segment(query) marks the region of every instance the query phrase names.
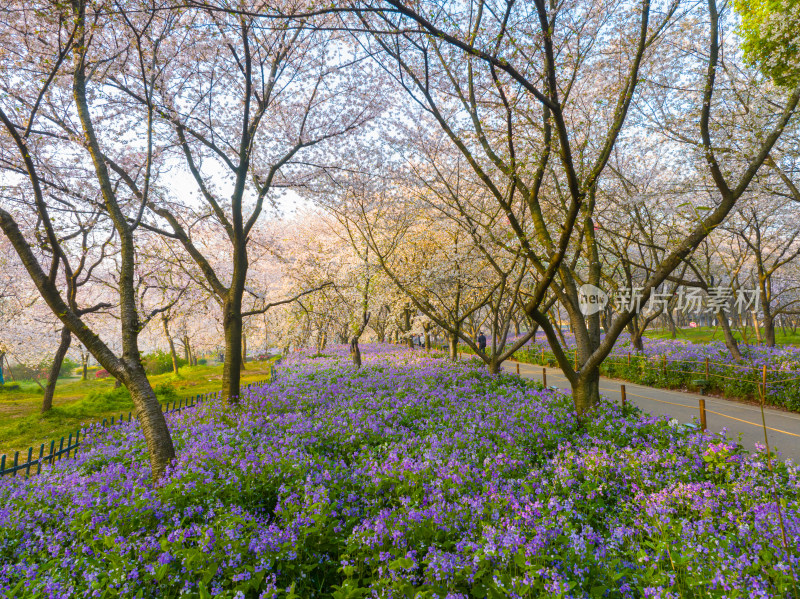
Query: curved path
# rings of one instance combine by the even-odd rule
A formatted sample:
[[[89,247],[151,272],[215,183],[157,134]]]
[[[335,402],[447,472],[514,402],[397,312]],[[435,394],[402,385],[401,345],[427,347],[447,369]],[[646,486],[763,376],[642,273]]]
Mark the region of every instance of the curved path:
[[[600,393],[618,404],[621,398],[621,385],[625,384],[627,401],[637,406],[647,413],[672,417],[683,423],[690,423],[695,419],[699,420],[699,399],[705,399],[707,422],[708,429],[717,432],[726,429],[728,436],[735,440],[739,437],[741,445],[754,452],[756,443],[765,444],[760,407],[716,397],[649,387],[629,382],[601,377]],[[769,408],[764,409],[770,448],[796,463],[800,463],[800,414]],[[547,367],[547,386],[569,389],[569,384],[560,369]],[[520,377],[542,381],[542,367],[519,362]],[[516,372],[516,362],[506,362],[503,369],[509,372]]]

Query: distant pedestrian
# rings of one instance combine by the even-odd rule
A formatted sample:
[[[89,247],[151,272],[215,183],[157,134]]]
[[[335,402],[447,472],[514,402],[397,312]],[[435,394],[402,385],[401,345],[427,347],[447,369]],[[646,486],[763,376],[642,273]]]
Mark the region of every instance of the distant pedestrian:
[[[479,351],[483,354],[487,353],[486,352],[486,345],[487,341],[485,336],[483,332],[481,330],[478,337],[478,341]]]

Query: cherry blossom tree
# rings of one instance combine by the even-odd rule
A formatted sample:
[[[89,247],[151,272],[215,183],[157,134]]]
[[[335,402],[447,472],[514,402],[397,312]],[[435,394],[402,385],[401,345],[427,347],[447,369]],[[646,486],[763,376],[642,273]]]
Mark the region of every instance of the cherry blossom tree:
[[[136,68],[115,77],[111,83],[157,118],[169,143],[176,149],[199,194],[195,201],[182,194],[165,195],[148,206],[153,217],[145,225],[179,242],[204,275],[206,285],[222,306],[226,348],[222,393],[232,401],[238,398],[242,360],[242,320],[267,310],[273,303],[265,300],[260,308],[245,309],[252,234],[265,210],[288,186],[301,186],[328,160],[326,152],[373,118],[375,111],[368,74],[342,34],[292,26],[286,22],[263,26],[255,17],[216,10],[164,11],[154,5],[145,17],[125,17],[142,62],[158,61],[151,81]],[[226,245],[206,251],[199,238],[212,228]],[[162,24],[158,31],[169,31],[162,44],[151,24],[154,20]]]
[[[713,186],[713,204],[663,256],[642,286],[642,300],[646,301],[700,242],[730,214],[792,119],[800,96],[800,88],[793,88],[771,112],[765,127],[751,137],[747,163],[726,162],[715,137],[712,115],[729,113],[723,99],[715,95],[720,81],[720,45],[736,45],[734,38],[720,38],[721,20],[715,0],[702,7],[636,2],[612,5],[594,0],[573,4],[468,2],[466,8],[381,0],[355,5],[359,27],[372,32],[371,44],[385,68],[415,104],[438,124],[506,215],[509,226],[539,277],[524,310],[543,329],[572,388],[576,411],[581,415],[599,401],[599,365],[636,312],[632,307],[617,314],[601,340],[599,314],[585,316],[580,309],[580,287],[600,284],[602,274],[595,225],[599,191],[612,156],[643,122],[629,119],[632,104],[646,112],[648,102],[664,102],[694,126],[690,142]],[[551,320],[540,308],[551,290],[568,313],[577,344],[577,368],[565,351]],[[661,86],[661,92],[641,95],[644,79]],[[691,81],[691,85],[674,86],[676,76]]]
[[[16,190],[1,201],[0,226],[44,301],[68,330],[94,355],[100,364],[129,388],[146,442],[154,479],[160,478],[175,454],[164,416],[142,366],[138,343],[140,329],[135,294],[136,251],[134,237],[147,201],[156,158],[153,145],[145,141],[141,153],[131,146],[119,146],[116,128],[144,134],[144,140],[152,130],[152,121],[141,122],[131,111],[115,111],[104,78],[114,61],[124,58],[128,39],[117,35],[113,16],[102,7],[80,0],[67,5],[18,4],[3,15],[9,24],[0,30],[0,46],[14,51],[2,53],[0,113],[3,176],[15,182]],[[104,218],[91,228],[100,237],[116,234],[119,272],[118,303],[122,354],[118,354],[88,324],[86,313],[96,307],[89,298],[78,298],[72,276],[79,267],[69,242],[75,238],[76,216],[90,212],[99,207]],[[146,190],[140,197],[129,196],[134,188]],[[47,253],[37,253],[37,248],[47,248]]]

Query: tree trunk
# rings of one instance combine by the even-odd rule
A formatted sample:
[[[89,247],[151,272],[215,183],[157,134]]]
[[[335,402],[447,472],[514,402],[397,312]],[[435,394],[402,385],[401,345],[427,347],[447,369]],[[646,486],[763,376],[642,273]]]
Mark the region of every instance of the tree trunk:
[[[243,332],[241,336],[242,342],[242,355],[241,370],[247,370],[245,365],[247,360],[247,341],[246,334]]]
[[[16,381],[16,380],[13,374],[7,354],[3,353],[3,355],[5,358],[6,369],[5,370],[12,381]]]
[[[595,368],[587,372],[581,374],[576,382],[572,386],[573,399],[576,412],[580,418],[590,410],[594,406],[598,404],[600,400],[599,385],[600,379],[599,368]]]
[[[4,351],[0,351],[0,385],[4,384],[5,380],[4,379],[4,370],[3,366],[5,357],[5,353]]]
[[[424,339],[426,352],[431,350],[431,341],[430,332],[427,330],[425,330]]]
[[[458,361],[458,337],[455,333],[450,333],[448,339],[449,345],[450,359],[454,362]]]
[[[71,343],[72,335],[66,326],[62,328],[60,342],[56,352],[48,375],[47,384],[45,388],[41,411],[42,415],[48,412],[52,409],[52,403],[55,389],[62,364]]]
[[[407,346],[411,349],[413,349],[413,344],[411,332],[411,311],[408,307],[404,311],[404,331],[403,331],[406,335],[406,340]]]
[[[174,342],[170,334],[168,326],[169,319],[166,315],[162,314],[162,321],[164,332],[168,342],[173,368],[173,373],[177,376],[179,373],[179,363],[177,354]]]
[[[742,356],[735,338],[732,332],[727,318],[724,313],[720,310],[717,315],[718,321],[723,331],[726,346],[734,359],[741,360]]]
[[[634,316],[630,321],[628,326],[632,345],[638,352],[642,352],[644,349],[642,339],[643,330],[639,326],[638,321],[638,317]]]
[[[190,341],[188,335],[184,337],[184,346],[186,357],[187,363],[191,366],[197,366],[196,358],[192,350]]]
[[[487,370],[490,374],[495,375],[500,373],[502,363],[496,360],[494,354],[487,364]]]
[[[143,431],[149,454],[154,480],[160,480],[163,476],[169,463],[174,459],[175,455],[174,449],[163,412],[141,364],[132,367],[126,378],[126,386],[129,391],[136,410],[136,416]]]
[[[89,353],[85,354],[81,351],[82,367],[82,375],[81,380],[85,382],[88,378],[88,361]]]
[[[673,318],[671,310],[667,309],[666,311],[666,315],[668,326],[670,330],[671,339],[676,339],[677,335],[677,331],[675,322]]]
[[[360,351],[359,344],[359,336],[354,336],[350,341],[350,354],[354,365],[356,369],[360,368],[362,364]]]
[[[763,306],[764,335],[763,340],[766,345],[770,347],[775,347],[775,317],[772,313],[769,304],[765,303]]]
[[[753,324],[754,324],[754,332],[756,337],[757,343],[762,344],[762,338],[760,329],[760,325],[758,321],[757,315],[755,311],[751,311]]]
[[[224,311],[225,351],[225,360],[223,370],[223,381],[222,396],[227,399],[229,403],[234,404],[238,402],[238,397],[240,392],[242,347],[241,304],[234,301],[230,301],[225,304]]]

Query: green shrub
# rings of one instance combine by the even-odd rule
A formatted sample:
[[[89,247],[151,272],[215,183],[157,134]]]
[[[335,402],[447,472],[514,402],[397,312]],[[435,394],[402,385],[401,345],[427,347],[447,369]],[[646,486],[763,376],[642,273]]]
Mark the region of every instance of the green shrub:
[[[146,373],[152,375],[162,374],[172,371],[173,367],[172,362],[172,358],[170,354],[159,349],[158,351],[145,355],[142,360]],[[179,367],[187,365],[187,361],[179,357],[178,360]]]
[[[173,386],[168,383],[161,383],[154,388],[154,391],[160,403],[162,403],[177,401],[180,397]]]
[[[62,378],[69,377],[73,371],[75,371],[79,364],[76,361],[69,358],[65,358],[62,363],[59,373],[58,378]],[[78,374],[82,374],[82,368],[80,368]]]

